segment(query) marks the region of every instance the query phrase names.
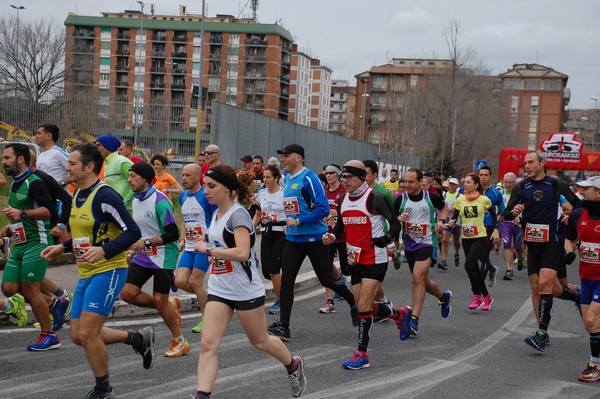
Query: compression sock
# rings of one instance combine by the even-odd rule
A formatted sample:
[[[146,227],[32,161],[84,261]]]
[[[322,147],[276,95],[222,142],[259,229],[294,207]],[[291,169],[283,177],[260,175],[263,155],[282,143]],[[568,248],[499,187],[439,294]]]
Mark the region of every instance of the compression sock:
[[[540,294],[539,323],[539,330],[547,331],[551,318],[551,314],[553,303],[553,296],[550,294]]]
[[[359,327],[358,350],[360,351],[367,352],[368,344],[369,344],[370,334],[373,322],[373,317],[372,312],[359,312]]]
[[[580,297],[577,293],[572,291],[568,286],[563,286],[562,289],[563,289],[562,293],[559,297],[559,299],[568,300],[575,302],[577,302],[578,301]]]
[[[375,317],[385,318],[389,318],[396,319],[398,314],[397,309],[395,312],[395,318],[393,317],[394,315],[394,309],[392,309],[388,306],[385,304],[378,302],[374,302],[373,304],[373,308],[372,315]]]
[[[127,333],[128,335],[125,343],[131,346],[135,349],[135,348],[139,348],[142,344],[143,342],[143,338],[141,334],[137,331],[128,331]]]
[[[292,360],[290,364],[285,366],[288,373],[289,374],[290,374],[296,371],[299,365],[297,360],[292,356]]]
[[[96,383],[95,387],[105,392],[110,392],[112,388],[111,388],[109,379],[109,375],[107,373],[107,375],[95,378],[96,382]]]
[[[600,332],[595,332],[597,333],[590,333],[590,347],[591,351],[590,362],[591,362],[597,365],[600,365]]]

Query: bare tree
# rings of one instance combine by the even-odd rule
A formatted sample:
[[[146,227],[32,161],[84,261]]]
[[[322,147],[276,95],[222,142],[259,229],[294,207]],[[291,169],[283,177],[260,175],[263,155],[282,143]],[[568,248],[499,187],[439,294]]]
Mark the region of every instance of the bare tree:
[[[51,20],[43,20],[33,23],[29,23],[10,18],[1,18],[0,23],[0,95],[18,95],[35,102],[39,102],[55,89],[61,88],[65,75],[64,61],[65,53],[65,33],[64,26]]]

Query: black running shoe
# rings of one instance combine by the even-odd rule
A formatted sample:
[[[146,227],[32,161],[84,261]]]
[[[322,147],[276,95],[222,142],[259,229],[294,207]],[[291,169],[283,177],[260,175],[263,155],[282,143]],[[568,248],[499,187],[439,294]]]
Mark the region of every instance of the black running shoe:
[[[268,334],[276,337],[282,340],[283,341],[289,341],[291,340],[291,336],[289,328],[285,327],[281,322],[277,321],[271,325],[267,328]]]
[[[134,348],[136,353],[140,354],[143,358],[143,368],[148,369],[153,368],[155,356],[154,349],[155,335],[153,327],[145,327],[137,331],[142,335],[143,340],[142,345],[138,348]]]

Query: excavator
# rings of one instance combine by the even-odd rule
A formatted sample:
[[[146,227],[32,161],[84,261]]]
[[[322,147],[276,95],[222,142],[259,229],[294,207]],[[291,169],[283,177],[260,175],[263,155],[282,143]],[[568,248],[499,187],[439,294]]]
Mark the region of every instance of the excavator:
[[[14,126],[0,120],[0,128],[5,130],[7,133],[5,138],[0,135],[0,142],[8,141],[9,142],[21,142],[27,144],[35,144],[35,140],[33,135]]]

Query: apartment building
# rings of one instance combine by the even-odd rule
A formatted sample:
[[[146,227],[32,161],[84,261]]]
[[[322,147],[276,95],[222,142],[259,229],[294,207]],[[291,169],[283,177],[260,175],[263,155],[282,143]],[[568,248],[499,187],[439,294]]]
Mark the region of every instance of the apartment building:
[[[297,44],[292,44],[291,67],[290,77],[291,81],[290,87],[289,116],[288,121],[307,126],[309,125],[309,105],[311,98],[311,63],[312,57],[306,52],[298,49]]]
[[[565,107],[568,103],[570,98],[570,90],[566,88],[568,76],[551,68],[537,64],[514,64],[512,68],[499,75],[502,85],[507,97],[507,112],[509,116],[511,133],[518,137],[519,148],[526,148],[531,150],[540,148],[540,143],[545,140],[554,132],[562,131],[565,120]]]
[[[311,77],[310,92],[309,115],[309,126],[316,129],[327,131],[329,122],[331,84],[332,70],[321,64],[319,59],[311,59]]]
[[[347,137],[354,137],[355,117],[356,95],[356,87],[350,86],[347,80],[334,80],[332,82],[330,100],[330,111],[329,126],[328,130]]]
[[[147,131],[175,130],[187,133],[195,130],[198,119],[204,124],[210,113],[210,103],[213,99],[284,120],[288,119],[289,105],[292,35],[278,24],[261,24],[252,19],[240,19],[227,15],[205,18],[203,60],[200,59],[201,47],[200,16],[187,14],[184,9],[179,16],[144,14],[139,11],[126,10],[122,13],[102,13],[101,17],[80,16],[70,13],[65,21],[67,38],[65,59],[67,74],[65,85],[66,92],[89,92],[99,99],[99,112],[104,116],[116,119],[115,126],[126,132],[137,127]],[[193,86],[206,100],[207,107],[197,116]],[[200,85],[200,68],[202,68],[202,90],[197,90]]]

